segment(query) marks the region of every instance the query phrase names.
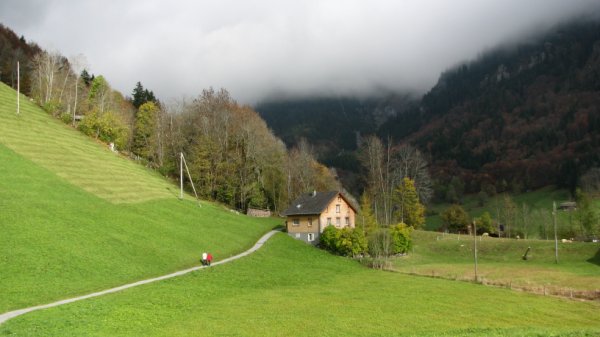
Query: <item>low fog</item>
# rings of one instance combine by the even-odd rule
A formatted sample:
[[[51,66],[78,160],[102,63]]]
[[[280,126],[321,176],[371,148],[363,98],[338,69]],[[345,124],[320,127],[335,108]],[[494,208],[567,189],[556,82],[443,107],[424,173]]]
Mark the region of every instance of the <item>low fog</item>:
[[[56,50],[67,56],[85,54],[92,73],[104,75],[115,88],[129,96],[137,80],[163,100],[185,96],[195,96],[206,87],[227,88],[238,101],[251,104],[276,95],[294,96],[323,95],[369,95],[384,91],[423,92],[435,84],[440,72],[460,62],[476,58],[480,53],[497,45],[526,39],[560,22],[592,12],[597,12],[600,7],[597,0],[502,0],[363,1],[359,0],[301,1],[264,0],[260,1],[229,0],[221,1],[76,1],[58,0],[36,1],[11,0],[0,2],[0,22],[48,50]]]

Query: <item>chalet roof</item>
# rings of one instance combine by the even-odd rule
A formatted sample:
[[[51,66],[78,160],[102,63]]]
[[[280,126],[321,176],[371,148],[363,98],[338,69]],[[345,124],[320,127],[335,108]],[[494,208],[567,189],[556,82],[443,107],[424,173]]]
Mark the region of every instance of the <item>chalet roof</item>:
[[[353,205],[346,199],[342,193],[335,191],[330,191],[326,192],[316,192],[304,194],[299,197],[295,200],[292,203],[282,214],[285,216],[296,215],[316,215],[321,214],[334,198],[339,194],[346,202],[350,207],[356,211]]]

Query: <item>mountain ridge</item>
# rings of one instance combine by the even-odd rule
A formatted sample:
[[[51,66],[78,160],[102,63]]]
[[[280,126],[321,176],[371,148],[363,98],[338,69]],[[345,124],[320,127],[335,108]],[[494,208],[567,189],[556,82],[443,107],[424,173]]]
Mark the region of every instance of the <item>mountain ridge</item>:
[[[446,185],[455,177],[465,182],[465,191],[475,193],[481,190],[482,185],[493,185],[498,192],[510,190],[516,192],[552,185],[567,188],[573,192],[579,183],[579,179],[587,170],[600,165],[600,156],[595,149],[600,145],[600,113],[597,108],[600,104],[600,20],[586,19],[580,21],[561,24],[524,42],[500,46],[489,50],[475,59],[458,65],[442,73],[437,83],[418,100],[403,99],[399,104],[390,104],[395,112],[379,124],[373,123],[376,108],[385,107],[386,98],[371,99],[372,104],[363,106],[353,126],[363,135],[372,133],[387,141],[391,139],[396,144],[409,143],[415,146],[430,159],[430,167],[438,185]],[[330,166],[342,169],[342,180],[350,190],[360,194],[362,187],[358,157],[359,137],[341,142],[339,137],[322,132],[316,137],[309,132],[318,129],[307,117],[327,108],[328,101],[321,99],[327,103],[308,111],[289,109],[283,103],[258,105],[256,109],[278,136],[282,137],[289,145],[304,137],[317,149],[318,157]],[[345,128],[348,124],[338,110],[338,114],[328,112],[326,125]],[[310,99],[287,101],[293,106],[301,106]],[[344,171],[354,178],[345,180]]]

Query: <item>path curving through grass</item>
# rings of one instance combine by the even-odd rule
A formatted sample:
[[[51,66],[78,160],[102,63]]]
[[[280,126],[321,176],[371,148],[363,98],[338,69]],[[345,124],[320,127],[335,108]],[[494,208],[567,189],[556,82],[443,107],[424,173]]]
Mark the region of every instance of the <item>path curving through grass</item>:
[[[0,325],[10,319],[33,311],[45,309],[62,305],[86,299],[100,296],[121,291],[130,288],[167,279],[183,275],[201,269],[207,268],[209,266],[198,266],[165,275],[149,279],[143,280],[113,288],[85,295],[62,300],[51,303],[12,311],[0,314]],[[222,264],[244,257],[256,251],[262,247],[266,241],[279,231],[277,230],[272,230],[260,238],[253,247],[241,253],[219,261],[212,263],[212,266],[216,266]]]

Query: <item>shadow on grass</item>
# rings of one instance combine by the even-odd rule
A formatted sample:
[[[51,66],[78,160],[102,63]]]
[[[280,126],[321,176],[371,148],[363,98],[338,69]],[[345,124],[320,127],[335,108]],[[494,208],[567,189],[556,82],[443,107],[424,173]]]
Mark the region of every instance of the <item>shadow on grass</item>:
[[[599,248],[596,254],[591,258],[586,261],[597,265],[600,266],[600,248]]]

